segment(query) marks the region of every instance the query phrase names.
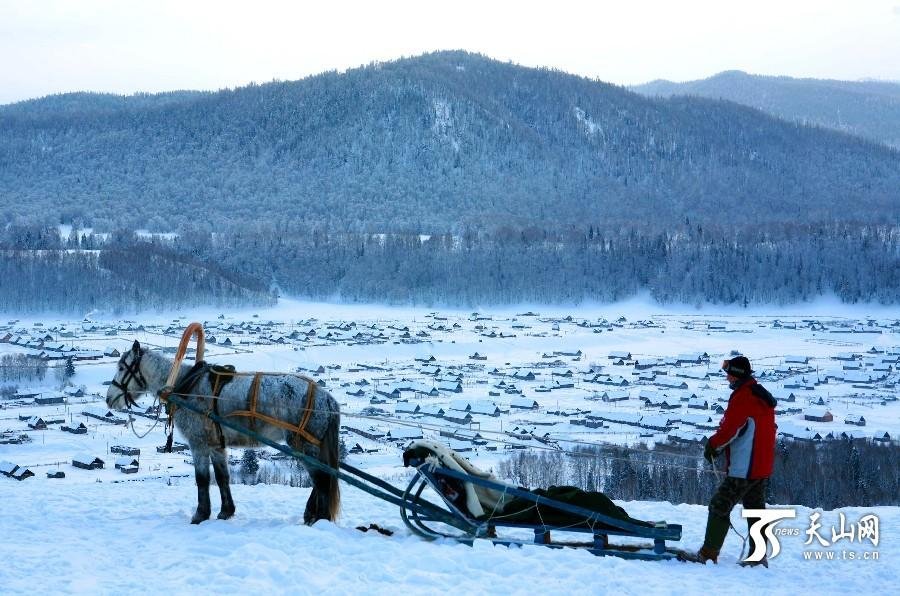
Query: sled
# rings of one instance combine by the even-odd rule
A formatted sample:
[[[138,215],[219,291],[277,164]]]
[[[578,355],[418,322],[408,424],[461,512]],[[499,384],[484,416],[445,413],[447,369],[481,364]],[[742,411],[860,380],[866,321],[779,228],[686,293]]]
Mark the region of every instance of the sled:
[[[413,533],[430,540],[445,538],[472,545],[477,539],[508,546],[538,545],[553,548],[579,548],[599,556],[614,556],[628,559],[651,560],[675,559],[685,555],[683,551],[666,545],[666,541],[680,541],[682,532],[682,525],[660,522],[647,522],[630,518],[625,520],[566,502],[558,501],[525,489],[513,487],[482,476],[439,465],[433,457],[426,457],[406,451],[403,463],[417,470],[404,492],[401,513],[402,520]],[[565,523],[511,521],[492,511],[477,518],[470,512],[461,494],[464,483],[504,495],[504,499],[518,499],[534,505],[534,510],[557,520],[566,519]],[[445,516],[430,516],[435,506],[422,496],[437,494],[446,510],[451,514],[453,523],[448,524]],[[610,544],[610,536],[651,540],[652,544]],[[553,537],[561,534],[572,534],[588,540],[559,541]],[[516,537],[499,536],[501,532],[520,535]],[[534,539],[526,539],[530,532]]]

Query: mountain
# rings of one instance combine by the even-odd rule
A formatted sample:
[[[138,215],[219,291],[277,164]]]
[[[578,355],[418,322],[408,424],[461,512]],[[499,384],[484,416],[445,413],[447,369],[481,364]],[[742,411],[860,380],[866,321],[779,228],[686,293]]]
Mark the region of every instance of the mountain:
[[[893,82],[863,81],[859,82],[750,75],[740,71],[726,71],[706,79],[681,83],[659,80],[632,87],[632,90],[647,96],[692,96],[727,100],[752,107],[786,120],[807,123],[850,133],[900,149],[900,84]]]
[[[187,92],[130,98],[74,93],[0,107],[0,224],[81,223],[104,229],[199,230],[221,232],[277,220],[299,222],[332,230],[438,232],[474,227],[581,226],[667,229],[684,221],[724,223],[731,226],[834,221],[884,223],[900,221],[900,152],[850,135],[778,119],[732,102],[694,97],[650,98],[615,86],[547,69],[526,68],[462,52],[442,52],[288,82],[276,82],[211,93]]]

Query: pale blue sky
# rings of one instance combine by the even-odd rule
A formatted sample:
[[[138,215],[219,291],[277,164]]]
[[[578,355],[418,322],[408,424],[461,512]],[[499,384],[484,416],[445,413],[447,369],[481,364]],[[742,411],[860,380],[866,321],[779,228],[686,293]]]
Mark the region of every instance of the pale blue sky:
[[[181,89],[217,89],[276,79],[291,80],[331,69],[341,70],[376,60],[388,60],[440,49],[464,49],[530,66],[547,66],[619,84],[634,84],[658,78],[689,81],[732,68],[762,74],[854,80],[865,78],[900,80],[900,0],[796,0],[737,2],[726,0],[620,0],[613,2],[455,0],[449,3],[418,0],[322,1],[318,2],[159,0],[143,2],[120,0],[0,0],[0,104],[61,92],[81,90],[127,93]]]

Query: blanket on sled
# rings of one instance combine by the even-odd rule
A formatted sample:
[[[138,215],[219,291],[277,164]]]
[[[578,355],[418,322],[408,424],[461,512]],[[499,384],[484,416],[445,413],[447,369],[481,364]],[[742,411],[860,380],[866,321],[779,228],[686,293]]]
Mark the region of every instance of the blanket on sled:
[[[466,515],[479,520],[493,520],[499,523],[526,524],[563,527],[588,527],[584,518],[555,508],[548,504],[506,494],[501,488],[495,489],[438,475],[436,479],[443,497]],[[423,460],[428,464],[446,468],[488,480],[499,485],[528,491],[542,497],[591,510],[621,521],[652,528],[654,524],[631,518],[624,509],[616,505],[602,492],[588,491],[572,486],[552,486],[546,489],[531,489],[513,486],[498,479],[489,472],[482,471],[464,457],[445,446],[435,442],[422,440],[411,443],[404,452],[404,466],[414,459]],[[603,528],[605,524],[593,523],[593,528]]]

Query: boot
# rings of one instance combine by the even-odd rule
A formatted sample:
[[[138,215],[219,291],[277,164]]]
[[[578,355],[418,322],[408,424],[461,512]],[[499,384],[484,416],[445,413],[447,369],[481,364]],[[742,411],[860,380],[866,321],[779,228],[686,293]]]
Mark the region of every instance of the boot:
[[[719,554],[719,550],[713,549],[704,545],[697,553],[697,562],[704,564],[708,561],[712,561],[716,565]]]
[[[702,564],[706,564],[707,561],[711,561],[716,565],[719,551],[711,548],[704,545],[695,553],[684,552],[679,554],[678,559],[682,561],[690,562],[694,562]]]
[[[703,546],[695,553],[684,553],[679,556],[681,560],[705,564],[707,561],[711,561],[716,565],[721,547],[723,544],[730,525],[729,519],[718,516],[710,512],[708,516],[705,538]]]

